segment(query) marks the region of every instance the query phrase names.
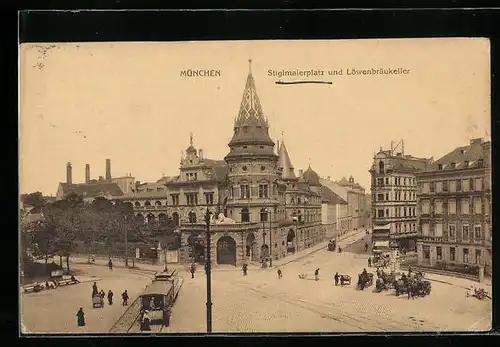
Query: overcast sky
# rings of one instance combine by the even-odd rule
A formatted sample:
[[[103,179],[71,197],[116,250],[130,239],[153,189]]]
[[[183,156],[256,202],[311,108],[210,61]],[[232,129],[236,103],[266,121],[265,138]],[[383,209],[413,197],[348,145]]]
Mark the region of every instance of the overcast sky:
[[[66,162],[71,161],[73,166],[73,182],[83,182],[86,163],[90,164],[92,178],[105,175],[105,158],[110,158],[113,178],[130,172],[139,181],[155,181],[163,175],[178,175],[180,155],[189,145],[189,133],[194,132],[194,147],[204,149],[205,157],[221,160],[227,153],[248,72],[248,58],[252,58],[252,68],[258,94],[274,140],[280,140],[282,133],[295,170],[306,169],[309,163],[321,176],[336,179],[352,175],[369,193],[370,177],[368,172],[374,154],[381,146],[389,150],[391,141],[405,139],[405,154],[436,159],[456,147],[468,144],[470,138],[490,136],[490,85],[489,42],[484,39],[393,39],[387,40],[199,42],[171,43],[75,43],[43,44],[45,51],[37,45],[26,44],[20,47],[20,189],[22,193],[40,191],[48,195],[56,193],[58,183],[66,179]],[[308,79],[332,81],[332,84],[276,85],[278,78],[267,76],[270,70],[324,70],[324,75]],[[347,76],[347,69],[400,68],[411,70],[407,75],[371,75]],[[183,69],[220,69],[221,77],[184,77],[180,74]],[[341,69],[343,76],[329,76],[328,71]],[[307,78],[281,77],[285,81]]]

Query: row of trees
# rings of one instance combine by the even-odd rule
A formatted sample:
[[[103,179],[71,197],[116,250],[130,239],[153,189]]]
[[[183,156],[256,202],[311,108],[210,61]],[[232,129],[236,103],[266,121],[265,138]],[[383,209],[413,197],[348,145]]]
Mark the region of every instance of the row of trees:
[[[21,197],[24,204],[32,207],[32,211],[42,212],[42,218],[32,223],[22,225],[21,234],[24,254],[30,248],[35,256],[43,256],[46,265],[50,256],[59,256],[61,268],[64,256],[66,260],[66,266],[69,272],[69,257],[79,245],[83,244],[90,262],[91,254],[95,253],[95,249],[107,249],[108,256],[128,242],[145,244],[151,241],[152,231],[144,228],[134,217],[133,207],[130,203],[114,202],[98,197],[90,203],[85,203],[80,195],[70,194],[64,199],[51,203],[47,203],[40,192],[25,195]],[[173,227],[171,222],[162,230],[166,235],[172,233]],[[26,253],[23,258],[26,259]]]

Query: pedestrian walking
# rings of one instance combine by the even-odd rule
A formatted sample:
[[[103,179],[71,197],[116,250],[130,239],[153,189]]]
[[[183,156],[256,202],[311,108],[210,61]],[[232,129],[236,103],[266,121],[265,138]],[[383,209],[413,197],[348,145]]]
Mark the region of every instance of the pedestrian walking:
[[[372,261],[370,256],[368,259],[368,267],[371,268]]]
[[[110,289],[107,294],[108,304],[111,305],[113,304],[113,297],[114,293],[110,290],[112,289]]]
[[[247,272],[248,266],[245,262],[242,267],[243,275],[246,276],[247,276]]]
[[[339,280],[339,276],[338,271],[334,276],[335,286],[338,286]]]
[[[109,269],[112,270],[113,268],[113,263],[111,258],[109,258],[108,265]]]
[[[105,293],[101,288],[101,292],[100,290],[99,294],[103,300],[105,297]]]
[[[194,262],[193,264],[192,262],[190,270],[192,278],[191,276],[192,280],[194,277],[195,272],[196,270]]]
[[[92,299],[97,293],[98,295],[98,288],[96,282],[94,282],[92,289]]]
[[[319,268],[317,268],[314,273],[315,279],[315,281],[318,281],[319,279]]]
[[[277,272],[278,278],[279,279],[283,278],[282,277],[282,273],[281,269],[278,268]]]
[[[77,312],[76,317],[77,315],[77,325],[80,326],[85,326],[85,318],[84,314],[83,309],[81,306],[80,308]]]
[[[122,304],[123,306],[127,306],[128,304],[128,300],[129,298],[127,290],[125,290],[122,294],[123,303]]]
[[[366,252],[368,248],[368,244],[366,242],[365,244],[365,252]]]

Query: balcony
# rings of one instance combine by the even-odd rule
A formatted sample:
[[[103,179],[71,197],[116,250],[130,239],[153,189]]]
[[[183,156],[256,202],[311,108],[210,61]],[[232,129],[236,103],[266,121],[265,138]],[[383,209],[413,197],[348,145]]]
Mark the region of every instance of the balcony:
[[[422,241],[432,242],[441,243],[445,242],[444,238],[443,237],[427,236],[421,236],[419,239]]]

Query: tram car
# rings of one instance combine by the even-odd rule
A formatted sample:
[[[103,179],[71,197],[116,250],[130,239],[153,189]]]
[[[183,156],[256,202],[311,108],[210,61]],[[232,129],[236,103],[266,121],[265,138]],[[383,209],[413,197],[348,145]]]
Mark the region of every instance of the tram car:
[[[167,326],[169,325],[171,312],[174,301],[174,297],[173,293],[174,289],[173,284],[168,282],[158,281],[147,286],[144,292],[140,296],[141,320],[142,322],[142,314],[147,310],[151,325],[152,324],[161,324]]]

